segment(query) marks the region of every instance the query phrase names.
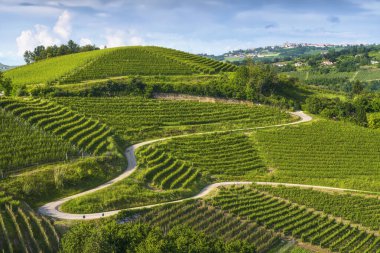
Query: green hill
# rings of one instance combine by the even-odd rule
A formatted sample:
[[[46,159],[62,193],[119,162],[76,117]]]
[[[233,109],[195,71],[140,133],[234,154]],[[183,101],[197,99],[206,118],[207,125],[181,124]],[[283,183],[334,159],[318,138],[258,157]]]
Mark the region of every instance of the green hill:
[[[6,72],[5,76],[11,78],[15,85],[49,83],[73,83],[88,80],[99,79],[118,76],[139,75],[187,75],[207,73],[208,74],[214,74],[222,72],[234,71],[236,67],[230,64],[220,62],[203,57],[171,49],[149,46],[136,46],[132,47],[124,47],[100,50],[82,53],[67,55],[39,61],[38,62],[16,68]]]

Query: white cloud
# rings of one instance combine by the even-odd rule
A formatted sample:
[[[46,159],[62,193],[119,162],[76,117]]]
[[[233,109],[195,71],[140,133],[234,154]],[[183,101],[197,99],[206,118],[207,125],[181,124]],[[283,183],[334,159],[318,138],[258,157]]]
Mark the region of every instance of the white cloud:
[[[47,46],[59,43],[59,39],[55,38],[51,35],[48,27],[41,25],[35,25],[34,29],[30,30],[25,30],[21,32],[20,36],[16,38],[16,42],[18,50],[18,55],[23,55],[23,53],[27,50],[31,50],[35,48],[36,46],[41,45]]]
[[[109,47],[116,47],[125,45],[125,39],[126,35],[124,31],[118,30],[108,30],[106,36],[105,34],[106,42],[106,46]]]
[[[128,44],[131,45],[144,45],[144,39],[141,37],[137,36],[133,36],[128,39]]]
[[[54,32],[64,39],[67,40],[68,40],[70,35],[71,35],[71,15],[66,9],[59,17],[54,27]]]
[[[54,33],[47,26],[38,24],[34,26],[34,29],[24,30],[21,33],[16,39],[16,42],[18,50],[18,55],[21,56],[27,50],[32,50],[39,45],[48,46],[61,43],[61,39],[67,40],[71,34],[71,14],[65,10],[59,17],[53,29]]]
[[[130,45],[144,45],[145,41],[143,37],[138,35],[135,30],[131,29],[125,30],[127,31],[121,30],[106,29],[106,35],[104,36],[106,40],[106,46],[111,48],[112,47],[116,47]]]
[[[87,38],[81,38],[79,44],[82,46],[88,45],[92,45],[93,44],[91,40]]]

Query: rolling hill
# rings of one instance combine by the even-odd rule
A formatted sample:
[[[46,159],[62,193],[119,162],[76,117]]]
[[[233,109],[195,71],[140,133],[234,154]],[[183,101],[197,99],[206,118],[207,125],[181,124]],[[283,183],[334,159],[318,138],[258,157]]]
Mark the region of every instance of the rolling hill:
[[[176,50],[159,47],[149,46],[136,46],[132,47],[124,47],[107,49],[62,56],[40,61],[13,69],[7,72],[5,76],[11,78],[16,85],[25,85],[45,83],[73,83],[82,81],[106,78],[110,77],[134,75],[142,75],[146,76],[155,75],[172,75],[215,74],[221,72],[226,72],[235,70],[236,66],[226,63],[220,62],[199,56]]]

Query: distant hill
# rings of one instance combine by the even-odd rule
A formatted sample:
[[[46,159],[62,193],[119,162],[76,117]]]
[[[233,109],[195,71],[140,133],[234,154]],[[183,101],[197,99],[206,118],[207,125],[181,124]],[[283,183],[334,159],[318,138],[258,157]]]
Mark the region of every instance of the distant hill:
[[[0,64],[0,71],[4,71],[7,70],[14,68],[13,66],[8,66],[1,63]]]
[[[23,84],[56,83],[75,83],[88,80],[103,79],[111,77],[140,75],[144,76],[157,75],[180,75],[205,74],[216,74],[222,72],[230,72],[235,70],[236,66],[226,63],[172,49],[150,46],[135,46],[131,47],[125,47],[106,49],[57,57],[39,61],[28,65],[21,66],[6,72],[5,76],[11,78],[16,85]]]

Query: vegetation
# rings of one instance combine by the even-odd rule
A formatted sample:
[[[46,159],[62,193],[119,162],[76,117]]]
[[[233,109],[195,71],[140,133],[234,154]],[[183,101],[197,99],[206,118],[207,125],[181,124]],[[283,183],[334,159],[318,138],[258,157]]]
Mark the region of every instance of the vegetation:
[[[69,40],[67,44],[63,44],[59,46],[55,45],[46,47],[46,48],[42,45],[41,45],[37,47],[32,51],[27,50],[24,54],[24,59],[27,64],[49,58],[65,55],[83,52],[91,51],[95,50],[99,50],[99,48],[94,45],[89,45],[81,46],[77,44],[73,41]]]
[[[264,252],[278,243],[278,238],[276,234],[258,225],[257,223],[240,219],[234,215],[228,214],[209,205],[201,201],[190,201],[190,202],[168,205],[152,209],[141,215],[139,219],[152,225],[160,227],[165,230],[169,230],[174,228],[179,225],[185,225],[209,235],[219,238],[226,242],[233,242],[236,240],[246,241],[250,245],[254,245],[258,252]]]
[[[139,160],[139,169],[144,169],[144,179],[149,182],[154,186],[159,188],[166,189],[189,188],[199,179],[201,175],[198,169],[196,169],[188,163],[184,161],[173,158],[171,155],[150,146],[138,152]]]
[[[380,247],[379,237],[373,234],[357,228],[345,223],[340,222],[335,218],[328,217],[327,215],[314,212],[308,209],[309,206],[304,207],[285,200],[276,198],[271,195],[251,188],[239,187],[233,187],[228,189],[223,189],[210,201],[213,205],[237,215],[241,218],[256,222],[264,227],[280,232],[286,236],[291,236],[301,241],[310,243],[334,252],[376,252]]]
[[[253,137],[257,142],[260,152],[264,156],[267,166],[274,171],[268,180],[297,183],[313,184],[365,190],[380,192],[378,166],[379,162],[379,151],[378,144],[379,132],[342,122],[335,122],[324,120],[318,120],[317,122],[309,124],[300,125],[296,127],[287,127],[280,129],[275,129],[262,131],[258,131]]]
[[[204,131],[223,130],[261,126],[276,124],[289,121],[289,115],[278,109],[253,105],[216,103],[208,103],[189,101],[177,101],[150,99],[129,97],[96,98],[80,98],[72,97],[56,98],[59,103],[69,107],[89,117],[97,118],[113,128],[121,136],[126,140],[132,143],[146,139]]]
[[[190,252],[199,253],[203,252],[222,253],[256,253],[255,248],[244,241],[239,241],[225,242],[221,240],[193,230],[184,226],[177,226],[166,232],[157,227],[153,227],[142,223],[117,223],[115,220],[103,222],[93,223],[81,223],[73,227],[62,239],[62,252],[142,252],[155,252],[159,253],[172,252]]]
[[[186,75],[200,73],[212,74],[220,72],[234,71],[236,67],[230,64],[220,62],[175,50],[157,47],[139,47],[126,47],[106,49],[67,55],[39,61],[35,63],[13,69],[6,72],[6,76],[12,79],[14,84],[19,85],[46,83],[73,83],[81,81],[112,77],[115,76],[138,75],[173,75],[184,74]]]
[[[112,136],[112,129],[97,120],[94,120],[81,115],[67,108],[49,101],[39,100],[11,99],[0,99],[0,105],[5,111],[10,112],[14,115],[27,120],[30,124],[34,124],[49,132],[62,137],[64,139],[69,141],[84,153],[102,154],[108,151],[118,152],[117,144]]]
[[[158,144],[158,150],[164,150],[174,157],[186,161],[199,169],[204,177],[211,177],[210,181],[237,180],[246,180],[251,179],[257,175],[264,174],[267,170],[258,152],[255,148],[254,144],[245,134],[237,133],[214,133],[216,134],[197,135],[180,138],[175,138],[163,143]]]
[[[301,205],[311,206],[316,210],[349,220],[356,223],[361,224],[375,231],[380,229],[380,199],[373,197],[363,197],[362,195],[343,193],[324,192],[311,189],[302,189],[295,187],[276,187],[255,185],[257,186],[254,187],[261,191],[264,191],[276,196],[283,198],[288,199]]]
[[[24,172],[20,173],[16,176],[4,178],[1,182],[0,189],[10,193],[18,198],[28,202],[33,207],[38,207],[46,202],[67,196],[89,189],[93,188],[100,184],[110,180],[118,175],[126,166],[126,160],[115,157],[103,156],[101,157],[86,157],[74,161],[63,163],[58,163],[50,165],[42,165],[31,168]]]
[[[0,171],[2,179],[7,174],[29,166],[34,166],[45,163],[68,160],[77,157],[80,153],[71,144],[49,133],[43,131],[30,125],[29,123],[14,117],[5,111],[0,109],[0,162]],[[1,104],[4,100],[0,100]]]
[[[7,252],[57,252],[59,245],[60,236],[51,221],[37,214],[25,203],[14,200],[3,192],[0,192],[0,243],[2,251]]]

